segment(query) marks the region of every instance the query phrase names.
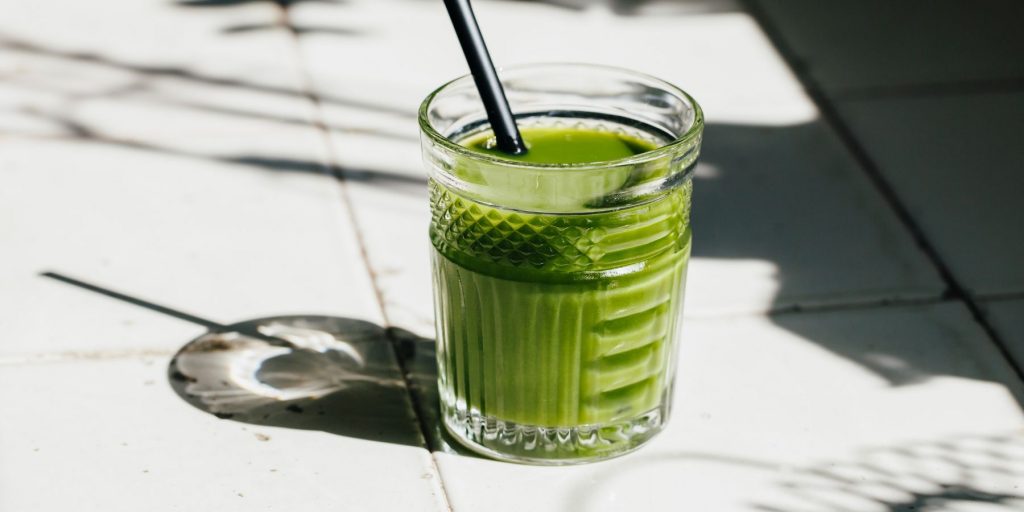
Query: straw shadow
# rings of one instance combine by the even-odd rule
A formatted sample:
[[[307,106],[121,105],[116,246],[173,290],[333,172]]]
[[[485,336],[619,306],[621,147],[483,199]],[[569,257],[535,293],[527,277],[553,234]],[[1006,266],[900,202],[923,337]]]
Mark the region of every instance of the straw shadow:
[[[257,425],[320,431],[349,437],[432,449],[444,443],[440,427],[433,342],[398,329],[387,329],[367,321],[316,315],[295,315],[257,319],[228,325],[55,272],[42,272],[40,276],[207,328],[207,332],[183,346],[168,364],[167,374],[171,387],[186,403],[220,418]],[[263,441],[271,440],[264,434],[257,434]]]

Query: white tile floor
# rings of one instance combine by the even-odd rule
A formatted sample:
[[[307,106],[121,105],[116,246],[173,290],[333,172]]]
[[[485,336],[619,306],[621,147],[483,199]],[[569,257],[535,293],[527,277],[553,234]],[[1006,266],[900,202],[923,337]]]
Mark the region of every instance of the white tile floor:
[[[939,510],[1019,510],[1024,506],[1024,388],[1009,364],[960,301],[941,299],[945,284],[817,110],[755,21],[732,2],[476,1],[494,56],[504,63],[583,60],[640,69],[681,84],[702,102],[709,121],[695,204],[696,238],[674,421],[649,447],[623,459],[567,469],[515,466],[457,454],[436,440],[428,360],[432,333],[424,177],[419,161],[415,109],[427,91],[465,70],[441,5],[411,0],[299,1],[286,12],[271,3],[206,0],[76,2],[39,0],[0,17],[0,262],[0,399],[4,420],[0,422],[0,509],[217,510],[657,510],[685,508],[720,511]],[[311,419],[310,403],[350,411],[342,393],[280,403],[288,421],[210,414],[190,403],[191,377],[201,359],[180,376],[170,359],[204,328],[37,276],[50,269],[221,322],[289,314],[340,316],[400,328],[422,336],[412,369],[420,424],[408,399],[382,399],[375,411],[394,415],[402,442],[379,432],[351,432],[343,418]],[[1014,261],[1012,187],[991,187],[1019,162],[1008,149],[1019,101],[1010,97],[900,101],[856,113],[847,101],[841,111],[923,227],[933,246],[972,291],[1005,295],[1023,291]],[[915,194],[951,192],[899,184],[925,174],[986,199],[970,219],[950,216],[957,197],[937,205]],[[291,363],[308,372],[274,374],[300,387],[337,369],[342,352],[308,352]],[[1020,355],[1019,299],[983,303],[996,331]],[[916,149],[947,136],[933,115],[979,120],[944,153]],[[925,65],[899,73],[880,65],[883,85],[936,77]],[[376,358],[389,389],[407,392],[394,357]],[[883,131],[856,129],[869,114],[912,145],[891,146]],[[1011,64],[981,60],[963,69],[997,79]],[[992,179],[957,181],[960,169]],[[217,392],[236,397],[234,376]],[[433,453],[420,444],[419,431],[426,431]],[[342,182],[327,173],[328,165],[342,169]]]
[[[421,448],[368,441],[316,431],[256,426],[218,418],[189,406],[169,388],[165,357],[125,358],[7,366],[0,367],[5,412],[0,443],[0,479],[3,491],[0,502],[4,510],[180,510],[184,509],[318,511],[349,505],[359,510],[389,511],[394,510],[443,511],[429,453]]]

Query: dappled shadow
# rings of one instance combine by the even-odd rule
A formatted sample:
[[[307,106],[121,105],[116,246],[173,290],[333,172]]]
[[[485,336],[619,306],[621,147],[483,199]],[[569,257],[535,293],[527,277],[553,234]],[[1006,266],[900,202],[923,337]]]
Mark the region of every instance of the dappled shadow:
[[[989,436],[969,435],[934,441],[917,442],[862,451],[855,459],[847,461],[833,461],[792,471],[786,476],[776,480],[775,485],[785,491],[780,496],[759,498],[756,508],[765,512],[788,512],[808,510],[849,510],[851,506],[894,512],[905,512],[937,510],[965,510],[973,504],[1004,505],[1008,511],[1024,508],[1024,489],[1019,484],[1024,481],[1024,436],[1016,432]]]
[[[687,501],[701,504],[700,510],[756,510],[764,512],[826,512],[847,511],[923,512],[934,510],[976,510],[972,506],[1004,506],[1000,510],[1017,510],[1024,505],[1024,489],[1019,484],[1024,481],[1024,438],[1019,431],[985,436],[971,435],[885,446],[859,451],[853,457],[795,466],[784,462],[697,452],[678,452],[640,453],[599,470],[575,489],[571,501],[574,512],[598,512],[616,509],[617,504],[635,499],[650,503],[673,503],[681,492],[687,493]],[[997,510],[986,507],[977,510]]]

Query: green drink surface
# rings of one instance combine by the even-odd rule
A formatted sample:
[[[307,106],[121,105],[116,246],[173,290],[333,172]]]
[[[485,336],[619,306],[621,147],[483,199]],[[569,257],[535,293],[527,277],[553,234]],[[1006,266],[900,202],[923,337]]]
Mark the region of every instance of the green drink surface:
[[[626,421],[663,406],[670,380],[670,364],[690,243],[689,219],[690,183],[679,186],[652,201],[609,210],[563,214],[517,211],[474,200],[433,180],[430,184],[432,215],[430,234],[434,249],[435,306],[442,399],[449,411],[522,424],[555,427],[609,424]],[[550,164],[602,162],[630,157],[657,148],[653,142],[607,130],[526,126],[521,132],[529,150],[524,156],[511,156],[494,149],[489,132],[459,142],[472,150],[511,160]],[[628,175],[609,181],[607,194],[622,186]]]
[[[493,133],[489,131],[459,142],[464,146],[478,152],[506,159],[528,163],[551,164],[589,163],[611,161],[631,157],[657,148],[654,143],[622,133],[592,129],[537,126],[521,128],[521,134],[528,151],[521,155],[511,155],[497,149]]]

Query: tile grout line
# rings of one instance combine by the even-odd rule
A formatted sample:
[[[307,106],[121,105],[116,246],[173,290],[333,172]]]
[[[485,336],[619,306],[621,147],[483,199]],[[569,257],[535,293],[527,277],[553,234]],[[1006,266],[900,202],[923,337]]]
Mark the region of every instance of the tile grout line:
[[[323,116],[322,102],[313,85],[312,77],[306,68],[300,46],[300,36],[291,22],[289,3],[279,0],[275,2],[280,12],[279,22],[290,34],[294,56],[296,60],[304,96],[310,101],[312,108],[312,125],[320,135],[327,154],[326,171],[336,179],[344,208],[351,222],[358,247],[359,254],[365,270],[369,275],[375,299],[386,328],[385,333],[402,376],[423,446],[427,449],[433,472],[438,476],[437,483],[440,493],[439,499],[445,511],[452,511],[448,493],[437,462],[430,435],[423,419],[422,404],[414,392],[409,370],[405,363],[400,346],[400,341],[394,335],[382,290],[379,285],[378,276],[370,260],[365,239],[353,204],[344,169],[337,158],[337,152],[329,130]]]
[[[151,358],[158,358],[171,357],[177,353],[177,349],[114,349],[102,350],[86,351],[66,351],[33,353],[17,355],[0,356],[0,366],[17,366],[75,362],[90,362],[136,360],[141,361]]]
[[[1000,79],[935,82],[929,83],[880,86],[868,86],[852,87],[832,93],[831,97],[836,100],[854,101],[937,97],[980,94],[988,95],[1018,93],[1024,91],[1024,76]]]
[[[867,176],[874,187],[940,275],[947,288],[944,298],[963,302],[976,322],[987,335],[989,339],[1020,381],[1024,383],[1024,368],[1012,357],[1007,344],[991,325],[977,300],[968,293],[927,237],[925,233],[864,147],[860,144],[852,130],[843,120],[838,111],[815,79],[807,74],[802,66],[797,65],[799,59],[785,41],[780,30],[754,0],[743,0],[742,4],[760,26],[769,40],[799,80],[804,90],[819,110],[823,119],[833,130]]]
[[[914,298],[885,299],[859,302],[847,302],[812,305],[801,305],[797,304],[766,310],[742,310],[686,315],[682,318],[687,321],[713,321],[744,318],[790,316],[808,314],[856,311],[869,311],[890,308],[901,308],[959,303],[958,299],[951,297],[918,297]],[[0,355],[0,366],[59,363],[63,362],[125,360],[152,357],[167,357],[175,355],[177,349],[104,349],[88,351],[69,351],[37,352],[21,354]],[[1024,299],[1024,291],[998,295],[987,295],[982,299],[994,302]],[[386,330],[389,341],[394,337],[391,330]],[[425,444],[432,449],[437,447],[432,446],[427,437]],[[421,406],[418,400],[414,400],[416,406]],[[396,340],[401,345],[402,339]]]

